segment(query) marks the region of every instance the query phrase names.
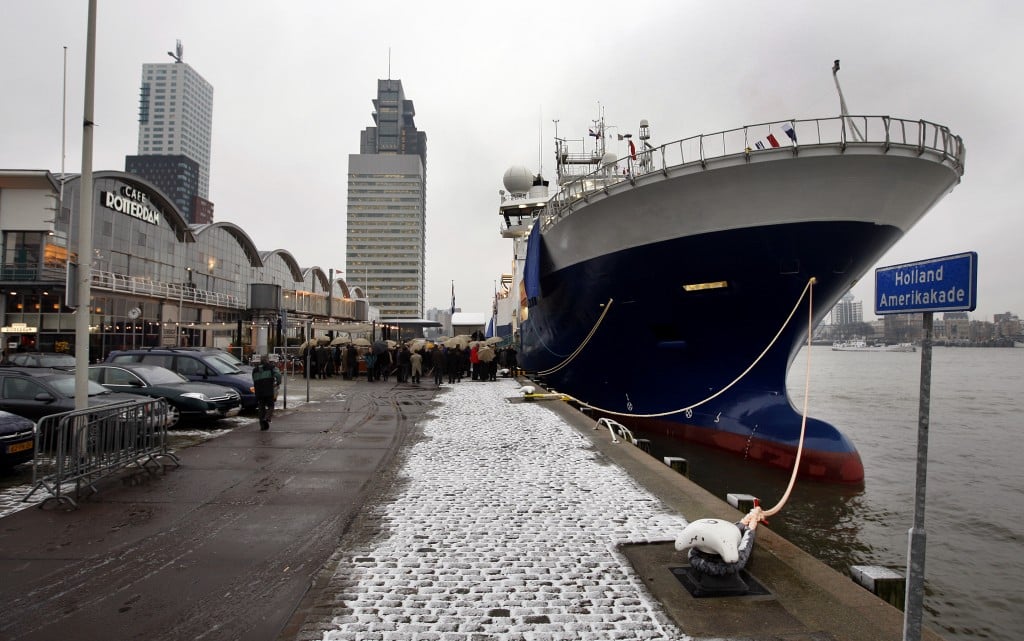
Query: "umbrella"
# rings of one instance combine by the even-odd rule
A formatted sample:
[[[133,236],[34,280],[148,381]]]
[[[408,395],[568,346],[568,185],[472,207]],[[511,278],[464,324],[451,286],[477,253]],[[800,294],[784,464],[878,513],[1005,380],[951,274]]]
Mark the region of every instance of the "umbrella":
[[[444,345],[450,348],[458,347],[462,349],[468,349],[470,340],[468,335],[459,335],[444,341]]]
[[[365,338],[357,338],[352,341],[352,345],[359,347],[370,347],[371,345],[370,341]]]
[[[330,344],[331,340],[328,336],[323,336],[316,339],[318,345],[322,346],[326,346]]]
[[[346,337],[336,337],[330,342],[330,346],[336,346],[346,344],[351,341]]]
[[[381,340],[377,340],[372,343],[372,350],[374,354],[381,354],[387,351],[388,347],[386,342]]]
[[[487,338],[484,342],[488,345],[494,345],[503,342],[504,338],[502,337],[492,336],[494,337]]]
[[[397,342],[389,339],[385,341],[386,344],[388,349],[392,349],[396,347],[397,346]]]
[[[495,352],[492,348],[488,347],[483,347],[478,350],[478,357],[480,361],[484,362],[488,362],[492,361],[495,357]]]

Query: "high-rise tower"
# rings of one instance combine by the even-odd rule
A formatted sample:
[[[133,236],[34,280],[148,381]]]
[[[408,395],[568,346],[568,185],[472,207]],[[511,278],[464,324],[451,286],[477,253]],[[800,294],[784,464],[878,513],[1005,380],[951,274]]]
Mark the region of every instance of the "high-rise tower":
[[[139,129],[137,155],[126,157],[126,170],[153,182],[172,199],[191,222],[210,222],[195,219],[195,212],[204,210],[204,203],[208,203],[212,128],[213,86],[182,60],[183,48],[179,40],[174,52],[167,52],[175,61],[167,63],[148,63],[143,65],[139,104]]]
[[[376,126],[366,128],[360,134],[360,153],[349,155],[347,219],[346,279],[349,284],[366,288],[370,304],[379,309],[382,318],[422,318],[425,287],[425,225],[426,133],[417,130],[414,121],[415,111],[411,100],[405,100],[401,80],[379,80],[373,115]]]

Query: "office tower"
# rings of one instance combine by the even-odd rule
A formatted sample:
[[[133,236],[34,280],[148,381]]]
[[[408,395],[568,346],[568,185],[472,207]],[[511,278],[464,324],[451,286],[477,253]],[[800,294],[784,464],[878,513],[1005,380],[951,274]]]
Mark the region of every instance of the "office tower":
[[[847,293],[842,298],[835,306],[832,311],[832,325],[845,325],[863,322],[863,303],[860,301],[855,301],[853,294]]]
[[[346,280],[350,285],[365,287],[370,305],[378,308],[382,318],[422,318],[424,305],[426,134],[417,130],[414,121],[415,111],[411,100],[406,100],[400,80],[378,80],[378,95],[373,101],[375,126],[366,128],[360,135],[360,154],[349,154],[347,219]]]
[[[193,215],[197,204],[196,197],[205,201],[209,198],[209,183],[211,146],[213,87],[182,59],[183,49],[179,40],[175,52],[168,52],[175,61],[167,63],[148,63],[143,65],[139,104],[139,130],[137,156],[126,157],[126,170],[154,183],[182,208],[182,212],[190,222],[196,222]],[[181,157],[198,164],[197,181],[192,178],[193,170]],[[164,157],[145,160],[141,157]]]

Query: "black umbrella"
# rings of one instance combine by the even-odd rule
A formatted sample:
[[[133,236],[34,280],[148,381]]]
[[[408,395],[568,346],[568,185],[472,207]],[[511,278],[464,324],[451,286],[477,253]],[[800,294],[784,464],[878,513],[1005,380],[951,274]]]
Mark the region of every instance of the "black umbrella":
[[[372,348],[373,354],[381,354],[387,351],[388,348],[386,342],[381,340],[373,341]]]

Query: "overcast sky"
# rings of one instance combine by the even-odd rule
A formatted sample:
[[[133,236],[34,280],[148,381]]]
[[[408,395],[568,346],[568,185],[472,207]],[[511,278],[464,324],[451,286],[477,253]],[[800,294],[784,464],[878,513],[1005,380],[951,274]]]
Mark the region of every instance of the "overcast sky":
[[[261,250],[288,249],[304,267],[345,269],[347,155],[359,152],[359,132],[369,125],[378,78],[399,78],[416,108],[416,125],[428,135],[426,307],[448,307],[453,280],[458,304],[464,311],[487,311],[500,273],[510,271],[511,244],[499,237],[498,192],[506,168],[522,164],[553,179],[553,119],[564,137],[584,137],[601,104],[609,124],[633,132],[641,118],[649,119],[655,144],[770,120],[838,116],[839,107],[831,73],[832,60],[842,59],[841,83],[851,113],[930,120],[947,126],[965,140],[968,152],[964,181],[878,263],[889,265],[967,251],[979,252],[978,319],[1008,310],[1024,316],[1020,177],[1024,175],[1024,130],[1011,113],[1019,108],[1024,3],[986,1],[736,2],[653,1],[387,2],[192,0],[156,3],[127,0],[99,0],[96,84],[94,169],[123,170],[125,156],[137,153],[139,87],[143,63],[167,62],[177,39],[183,40],[184,60],[215,87],[210,196],[217,219],[241,225]],[[63,46],[69,49],[67,171],[80,171],[87,0],[0,0],[0,169],[60,169]],[[871,318],[874,276],[872,270],[853,291]]]

